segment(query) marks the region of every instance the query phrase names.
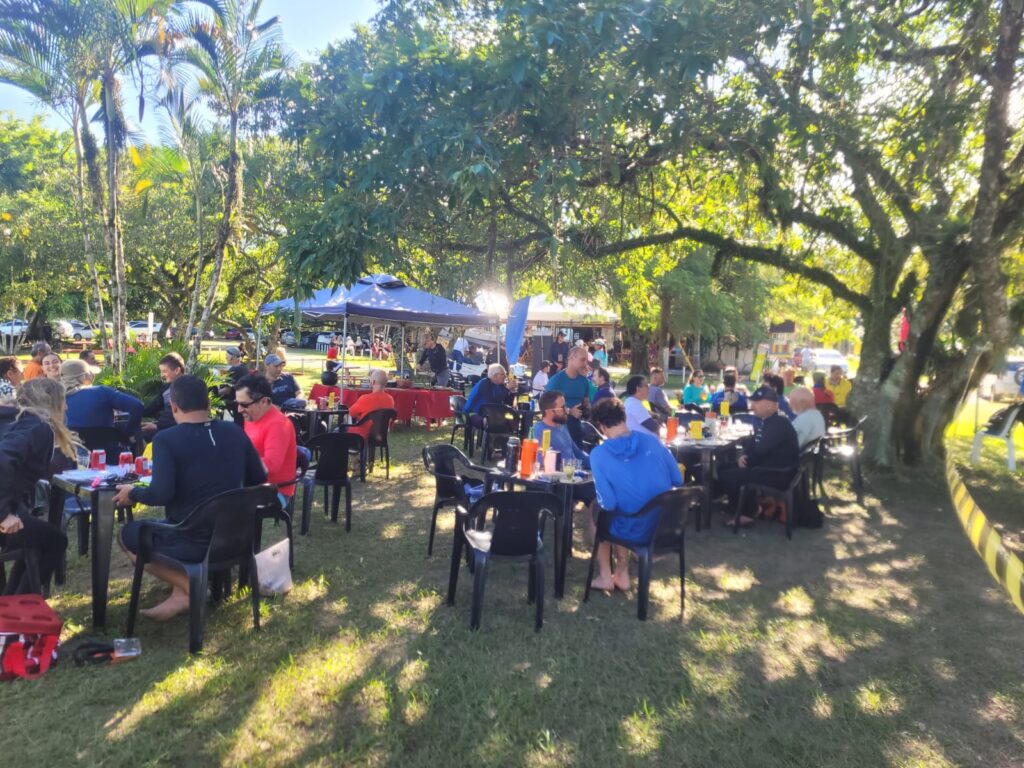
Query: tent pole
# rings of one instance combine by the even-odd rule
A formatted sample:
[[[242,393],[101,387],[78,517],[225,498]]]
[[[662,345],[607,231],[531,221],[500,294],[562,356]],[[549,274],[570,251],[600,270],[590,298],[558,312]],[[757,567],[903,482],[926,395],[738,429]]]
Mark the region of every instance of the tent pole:
[[[262,314],[258,318],[256,333],[255,344],[256,348],[255,353],[255,360],[257,369],[259,368],[261,357],[261,352],[262,348],[261,341],[264,318]]]
[[[405,362],[405,334],[406,328],[405,323],[401,323],[401,330],[400,361],[400,378],[405,379],[405,374],[404,366]]]
[[[347,314],[343,316],[342,352],[341,373],[341,385],[342,401],[344,396],[346,368],[345,366],[347,349],[347,326],[348,316]]]

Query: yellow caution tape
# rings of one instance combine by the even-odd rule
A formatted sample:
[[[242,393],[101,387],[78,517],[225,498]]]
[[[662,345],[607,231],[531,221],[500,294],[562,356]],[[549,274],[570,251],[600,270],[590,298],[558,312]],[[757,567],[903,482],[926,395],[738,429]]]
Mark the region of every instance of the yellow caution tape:
[[[1002,586],[1018,609],[1024,612],[1024,565],[1016,554],[1005,547],[998,532],[992,525],[973,499],[947,453],[946,466],[946,476],[951,498],[961,523],[973,547],[986,564],[994,579]]]

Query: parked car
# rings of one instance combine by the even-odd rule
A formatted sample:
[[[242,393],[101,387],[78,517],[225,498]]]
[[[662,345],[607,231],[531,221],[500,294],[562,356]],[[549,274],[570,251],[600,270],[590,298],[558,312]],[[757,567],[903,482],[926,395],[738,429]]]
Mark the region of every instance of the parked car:
[[[0,341],[5,349],[9,349],[17,339],[27,333],[29,326],[27,321],[20,319],[14,319],[0,323]]]
[[[148,332],[149,326],[148,320],[137,320],[128,322],[128,328],[136,332]],[[153,332],[158,334],[161,330],[162,324],[154,321],[153,326]]]
[[[229,327],[225,332],[224,336],[225,340],[238,341],[242,339],[242,333],[241,329],[234,327]]]
[[[93,328],[81,321],[77,320],[68,320],[71,332],[68,336],[76,341],[86,340],[91,341],[93,338]],[[112,326],[107,327],[112,329]]]
[[[811,371],[822,370],[828,372],[834,364],[842,368],[844,375],[849,375],[849,365],[846,357],[834,349],[821,348],[803,349],[803,369]]]
[[[979,384],[978,394],[981,398],[996,401],[1002,399],[1014,399],[1020,395],[1024,381],[1024,358],[1011,357],[1006,364],[1005,370],[999,374],[989,373],[984,376]]]
[[[56,339],[72,339],[74,331],[69,321],[65,320],[54,320],[50,322],[52,336]]]
[[[296,334],[291,330],[284,330],[281,334],[281,340],[287,347],[297,347],[297,341]]]

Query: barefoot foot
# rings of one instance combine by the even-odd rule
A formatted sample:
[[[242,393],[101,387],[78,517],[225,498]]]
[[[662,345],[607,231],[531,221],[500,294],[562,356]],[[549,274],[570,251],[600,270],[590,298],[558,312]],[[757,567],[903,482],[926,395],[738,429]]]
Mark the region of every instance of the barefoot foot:
[[[141,610],[140,613],[150,618],[160,621],[167,621],[175,616],[188,610],[189,604],[189,599],[187,594],[175,592],[164,601],[151,608]]]

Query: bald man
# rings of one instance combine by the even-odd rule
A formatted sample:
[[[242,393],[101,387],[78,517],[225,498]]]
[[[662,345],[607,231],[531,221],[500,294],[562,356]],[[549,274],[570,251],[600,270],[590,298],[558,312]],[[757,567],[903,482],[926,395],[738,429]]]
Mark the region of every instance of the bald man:
[[[813,393],[807,387],[795,387],[789,395],[789,403],[791,408],[796,415],[792,423],[797,435],[800,448],[812,442],[825,436],[827,431],[823,415],[815,406]]]

